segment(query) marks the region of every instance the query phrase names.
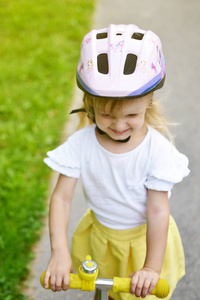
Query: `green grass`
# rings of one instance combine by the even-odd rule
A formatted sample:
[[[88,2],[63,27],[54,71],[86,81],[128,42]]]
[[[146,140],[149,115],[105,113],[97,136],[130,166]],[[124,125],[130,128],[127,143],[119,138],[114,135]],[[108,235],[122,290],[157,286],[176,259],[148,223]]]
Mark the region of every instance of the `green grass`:
[[[0,147],[0,240],[0,300],[25,299],[21,286],[23,281],[28,275],[28,265],[33,255],[31,250],[41,233],[43,217],[46,213],[46,200],[49,182],[50,170],[42,163],[46,152],[59,144],[63,125],[67,119],[68,109],[73,97],[73,89],[75,81],[75,70],[82,38],[90,29],[94,4],[94,0],[42,0],[38,1],[24,0],[0,0]]]

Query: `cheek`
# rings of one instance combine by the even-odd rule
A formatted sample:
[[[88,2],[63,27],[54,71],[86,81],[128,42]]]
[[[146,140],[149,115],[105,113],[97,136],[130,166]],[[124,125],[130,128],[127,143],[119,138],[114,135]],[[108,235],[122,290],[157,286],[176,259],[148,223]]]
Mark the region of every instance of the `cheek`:
[[[142,118],[134,119],[136,120],[132,121],[132,126],[133,128],[138,130],[139,129],[143,126],[144,122],[144,117],[140,117]]]

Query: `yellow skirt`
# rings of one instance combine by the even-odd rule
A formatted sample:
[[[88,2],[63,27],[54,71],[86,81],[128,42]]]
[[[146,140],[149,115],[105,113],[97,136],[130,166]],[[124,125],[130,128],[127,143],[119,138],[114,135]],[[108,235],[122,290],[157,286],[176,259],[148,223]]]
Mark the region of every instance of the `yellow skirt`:
[[[85,259],[86,255],[90,254],[93,260],[97,262],[99,273],[98,278],[108,278],[112,279],[114,276],[123,277],[127,277],[132,273],[142,268],[143,266],[146,254],[146,224],[129,230],[116,230],[108,228],[98,222],[93,213],[89,208],[79,223],[72,239],[72,247],[71,251],[74,269],[77,272],[82,261]],[[167,245],[161,275],[160,277],[168,281],[170,288],[170,293],[166,299],[166,300],[170,299],[175,288],[178,282],[185,274],[185,267],[184,254],[181,239],[175,222],[171,216],[170,217]],[[122,293],[114,293],[109,290],[109,295],[116,300],[133,300],[138,298],[130,294]],[[156,296],[147,296],[147,299],[152,300],[156,300]]]

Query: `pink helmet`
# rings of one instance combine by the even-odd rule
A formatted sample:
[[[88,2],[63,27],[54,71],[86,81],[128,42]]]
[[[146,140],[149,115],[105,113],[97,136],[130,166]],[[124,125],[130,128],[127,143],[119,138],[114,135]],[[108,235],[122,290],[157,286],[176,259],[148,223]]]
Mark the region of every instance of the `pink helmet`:
[[[86,35],[83,40],[81,46],[81,53],[77,68],[77,84],[85,93],[99,97],[126,98],[135,98],[143,96],[163,86],[165,77],[165,62],[162,50],[161,42],[158,36],[151,31],[145,31],[140,29],[135,25],[111,25],[107,28],[98,30],[93,30]]]

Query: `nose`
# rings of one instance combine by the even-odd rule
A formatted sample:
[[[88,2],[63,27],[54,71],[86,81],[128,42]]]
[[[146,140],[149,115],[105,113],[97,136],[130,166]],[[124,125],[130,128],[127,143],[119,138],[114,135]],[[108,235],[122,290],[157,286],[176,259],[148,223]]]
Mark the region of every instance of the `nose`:
[[[121,132],[125,129],[126,129],[126,123],[124,119],[122,118],[115,118],[113,121],[113,126],[115,130]]]

